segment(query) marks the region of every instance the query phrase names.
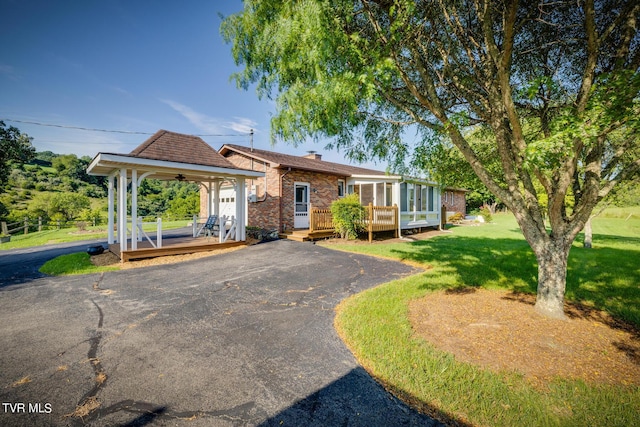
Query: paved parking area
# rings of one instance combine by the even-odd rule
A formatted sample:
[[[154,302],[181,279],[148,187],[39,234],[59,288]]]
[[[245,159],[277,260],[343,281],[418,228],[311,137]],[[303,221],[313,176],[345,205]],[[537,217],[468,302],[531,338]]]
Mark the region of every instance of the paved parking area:
[[[28,277],[0,286],[0,395],[0,425],[52,425],[133,426],[340,425],[437,425],[434,421],[413,411],[384,391],[356,362],[332,328],[336,303],[353,293],[413,272],[412,268],[399,263],[329,250],[307,243],[277,241],[189,262],[93,275],[65,277]],[[4,254],[0,268],[11,266]]]

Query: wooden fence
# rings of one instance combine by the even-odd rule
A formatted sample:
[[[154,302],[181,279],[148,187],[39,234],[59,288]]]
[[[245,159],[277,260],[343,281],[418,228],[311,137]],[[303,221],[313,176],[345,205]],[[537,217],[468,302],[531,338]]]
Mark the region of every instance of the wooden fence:
[[[373,237],[373,232],[388,231],[395,231],[395,237],[398,237],[399,215],[399,210],[397,205],[391,206],[374,206],[371,202],[365,209],[365,215],[362,221],[363,228],[368,232],[369,243]],[[334,229],[331,211],[330,209],[326,209],[310,208],[310,232],[319,231],[329,231]]]
[[[0,234],[5,235],[3,236],[8,236],[12,234],[16,234],[23,229],[24,234],[28,234],[30,224],[29,220],[26,216],[23,221],[20,221],[12,223],[0,222]]]
[[[51,220],[47,221],[39,217],[35,220],[25,216],[24,220],[12,223],[0,222],[0,234],[7,236],[17,234],[21,232],[24,234],[28,234],[30,232],[40,232],[46,229],[54,228],[59,230],[63,227],[68,227],[70,223],[81,229],[81,223],[84,226],[92,225],[87,221],[73,221]],[[96,223],[94,218],[93,224],[95,227]]]

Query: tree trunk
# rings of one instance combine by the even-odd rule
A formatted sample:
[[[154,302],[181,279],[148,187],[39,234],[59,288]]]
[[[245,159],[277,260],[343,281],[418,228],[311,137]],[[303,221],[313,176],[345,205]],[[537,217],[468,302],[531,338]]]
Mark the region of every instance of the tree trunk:
[[[590,217],[585,224],[584,229],[584,248],[592,248],[592,230],[591,221],[592,217]]]
[[[536,311],[546,316],[559,319],[565,319],[564,310],[564,297],[566,285],[567,263],[569,252],[571,245],[563,245],[552,241],[536,252],[536,256],[538,263],[538,280],[537,297],[535,307]]]

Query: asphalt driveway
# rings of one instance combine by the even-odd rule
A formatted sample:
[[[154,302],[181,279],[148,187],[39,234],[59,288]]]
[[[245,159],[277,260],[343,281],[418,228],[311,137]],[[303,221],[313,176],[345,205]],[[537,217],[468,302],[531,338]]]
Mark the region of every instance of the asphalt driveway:
[[[327,425],[437,425],[433,420],[418,414],[385,392],[356,362],[333,329],[334,308],[339,301],[352,294],[412,272],[411,268],[399,263],[329,250],[307,243],[277,241],[190,262],[93,275],[65,277],[41,277],[17,274],[21,279],[0,285],[0,425],[191,426],[272,425],[276,426]],[[6,259],[13,255],[4,255],[0,268],[21,268]]]

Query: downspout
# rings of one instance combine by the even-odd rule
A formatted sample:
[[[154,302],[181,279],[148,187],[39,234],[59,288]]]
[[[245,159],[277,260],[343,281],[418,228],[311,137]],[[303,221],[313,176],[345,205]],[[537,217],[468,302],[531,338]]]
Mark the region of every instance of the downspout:
[[[279,205],[279,221],[281,226],[282,232],[286,232],[282,219],[282,214],[283,192],[283,179],[290,171],[291,173],[291,167],[289,167],[285,173],[281,175],[280,174],[279,183],[279,194],[280,198]]]

